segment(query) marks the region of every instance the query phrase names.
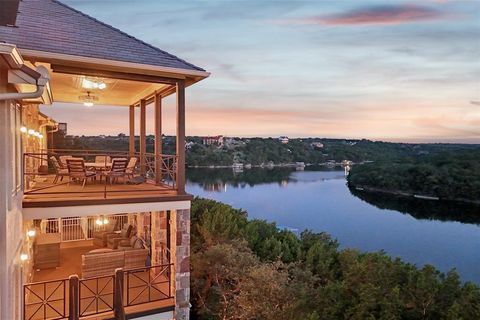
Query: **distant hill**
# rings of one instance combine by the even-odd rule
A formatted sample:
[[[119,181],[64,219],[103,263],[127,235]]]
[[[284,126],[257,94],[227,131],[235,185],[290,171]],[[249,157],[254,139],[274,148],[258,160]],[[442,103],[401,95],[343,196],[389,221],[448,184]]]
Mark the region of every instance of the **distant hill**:
[[[228,166],[236,162],[246,164],[258,165],[270,163],[277,164],[289,164],[297,162],[303,162],[307,164],[320,164],[329,161],[340,162],[345,159],[355,162],[373,161],[378,162],[402,162],[425,158],[433,155],[447,153],[480,152],[480,145],[452,144],[416,144],[377,142],[366,140],[307,138],[289,139],[287,143],[282,143],[278,138],[249,138],[227,137],[223,140],[223,145],[204,145],[201,136],[186,137],[187,145],[187,165],[192,166]],[[124,151],[128,151],[128,136],[123,135],[113,136],[67,136],[55,135],[54,140],[54,148]],[[175,154],[175,137],[165,136],[163,140],[163,153]],[[154,146],[154,136],[147,136],[147,152],[153,152]]]

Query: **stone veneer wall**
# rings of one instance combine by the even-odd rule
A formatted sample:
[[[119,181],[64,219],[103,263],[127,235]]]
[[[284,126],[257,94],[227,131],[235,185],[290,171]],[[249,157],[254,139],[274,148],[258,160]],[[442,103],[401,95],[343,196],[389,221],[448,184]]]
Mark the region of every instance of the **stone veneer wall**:
[[[175,238],[175,251],[174,259],[176,268],[175,276],[175,300],[176,304],[175,317],[176,320],[189,320],[190,302],[190,223],[190,210],[176,210],[176,212],[172,213],[172,234]]]
[[[190,309],[190,210],[172,210],[170,213],[170,231],[171,261],[174,265],[172,272],[176,277],[172,283],[171,291],[175,296],[175,320],[188,320]],[[167,247],[167,211],[151,212],[152,230],[151,234],[152,250],[152,264],[160,265],[165,262],[165,256],[162,256],[162,249]]]
[[[151,212],[151,220],[152,224],[151,226],[152,230],[151,235],[152,265],[160,265],[166,263],[166,256],[163,254],[162,249],[167,247],[167,213],[164,211],[157,212]]]

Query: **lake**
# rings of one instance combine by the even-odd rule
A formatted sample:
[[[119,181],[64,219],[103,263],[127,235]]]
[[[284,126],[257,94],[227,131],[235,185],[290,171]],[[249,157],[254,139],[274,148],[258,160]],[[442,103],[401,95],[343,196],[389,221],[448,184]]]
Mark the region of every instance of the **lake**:
[[[405,261],[421,266],[428,263],[445,272],[455,267],[464,281],[480,282],[480,210],[479,206],[463,205],[374,194],[351,190],[347,187],[344,170],[308,167],[303,171],[297,171],[293,168],[281,168],[267,169],[253,168],[236,174],[230,169],[187,169],[187,191],[196,196],[217,200],[247,211],[249,218],[262,219],[275,223],[280,227],[289,229],[298,233],[305,229],[328,233],[338,240],[342,248],[356,248],[363,251],[376,251],[383,250],[392,257],[400,257]]]

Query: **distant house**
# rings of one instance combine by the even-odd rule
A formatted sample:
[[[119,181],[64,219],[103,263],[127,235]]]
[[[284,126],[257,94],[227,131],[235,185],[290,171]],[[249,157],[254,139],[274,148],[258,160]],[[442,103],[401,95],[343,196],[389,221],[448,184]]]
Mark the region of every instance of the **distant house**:
[[[202,138],[202,141],[204,145],[212,145],[223,146],[224,142],[224,137],[221,135],[217,135],[219,136],[207,136]]]
[[[281,143],[284,144],[288,144],[289,142],[289,138],[286,136],[282,136],[278,138]]]
[[[58,132],[60,132],[65,135],[67,135],[67,123],[58,123]]]
[[[324,146],[324,144],[320,142],[312,142],[311,145],[314,149],[322,149]]]
[[[185,145],[185,149],[188,150],[192,148],[195,143],[191,141],[190,142],[186,142]]]

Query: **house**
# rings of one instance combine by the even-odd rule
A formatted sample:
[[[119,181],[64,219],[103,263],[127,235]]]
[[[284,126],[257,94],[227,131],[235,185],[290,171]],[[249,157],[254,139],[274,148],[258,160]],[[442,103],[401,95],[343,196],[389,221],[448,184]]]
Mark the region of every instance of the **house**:
[[[289,138],[285,136],[282,136],[277,139],[283,144],[288,144],[289,142]]]
[[[190,213],[191,196],[185,192],[185,92],[188,87],[208,77],[208,72],[175,56],[141,41],[55,0],[9,0],[0,4],[0,236],[0,319],[112,319],[141,318],[170,319],[189,319],[190,269],[189,265]],[[125,109],[125,130],[128,134],[129,151],[121,152],[52,149],[45,141],[47,133],[60,130],[66,133],[66,125],[56,123],[39,111],[39,104],[46,105],[45,111],[63,106],[54,102],[76,103],[84,106],[95,117],[95,105],[100,104]],[[174,95],[176,99],[176,151],[171,154],[162,153],[162,103],[164,98]],[[155,129],[155,144],[153,153],[146,153],[146,111],[153,108],[154,117],[148,117]],[[136,144],[135,128],[140,134]],[[96,122],[109,120],[96,118]]]
[[[317,149],[322,149],[324,146],[324,144],[320,142],[312,142],[311,145],[312,148]]]
[[[324,144],[320,142],[312,142],[311,145],[314,149],[322,149],[324,146]]]
[[[67,127],[67,123],[61,122],[59,123],[58,124],[58,130],[61,134],[66,135],[68,134]]]
[[[192,148],[195,144],[193,141],[188,141],[190,142],[186,142],[185,145],[185,149],[188,150]]]
[[[217,135],[219,136],[206,136],[202,138],[202,140],[203,144],[208,146],[212,145],[216,145],[217,146],[222,147],[224,143],[224,137],[221,135]]]

